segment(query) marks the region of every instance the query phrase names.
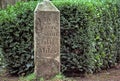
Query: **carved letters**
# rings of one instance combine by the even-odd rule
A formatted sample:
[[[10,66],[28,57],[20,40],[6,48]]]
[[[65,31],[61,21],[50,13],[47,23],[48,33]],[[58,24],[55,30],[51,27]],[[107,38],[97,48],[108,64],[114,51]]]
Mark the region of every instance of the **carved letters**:
[[[56,18],[52,15],[56,15],[57,14],[44,13],[44,16],[38,17],[36,21],[37,21],[37,25],[36,30],[37,30],[36,34],[39,35],[37,36],[41,38],[37,38],[39,41],[39,45],[41,46],[40,51],[42,53],[55,53],[59,50],[55,49],[52,48],[54,47],[46,47],[48,46],[44,47],[42,47],[46,45],[55,46],[55,43],[56,45],[59,41],[59,34],[60,32],[58,28],[58,22],[59,24],[58,18],[56,21]]]

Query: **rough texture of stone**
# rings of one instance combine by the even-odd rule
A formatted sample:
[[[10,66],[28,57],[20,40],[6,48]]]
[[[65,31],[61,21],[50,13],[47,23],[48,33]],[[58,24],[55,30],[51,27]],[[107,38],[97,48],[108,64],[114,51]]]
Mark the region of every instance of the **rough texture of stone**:
[[[35,65],[35,73],[37,77],[37,78],[42,77],[46,79],[52,78],[54,76],[59,73],[60,69],[60,64],[59,66],[60,60],[60,13],[58,9],[49,1],[43,1],[43,2],[38,4],[36,8],[34,14],[35,12],[34,17],[34,49]]]

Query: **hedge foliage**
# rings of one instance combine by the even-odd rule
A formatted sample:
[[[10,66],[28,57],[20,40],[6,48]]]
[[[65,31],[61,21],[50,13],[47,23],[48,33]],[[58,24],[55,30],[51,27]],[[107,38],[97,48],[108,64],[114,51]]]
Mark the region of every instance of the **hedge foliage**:
[[[1,70],[5,65],[4,64],[4,58],[2,53],[2,49],[0,49],[0,72]]]
[[[61,12],[61,71],[65,74],[71,72],[75,73],[77,72],[82,73],[89,72],[91,73],[99,71],[102,69],[110,68],[120,61],[120,9],[120,5],[117,1],[105,0],[104,1],[100,0],[89,0],[91,1],[83,0],[65,0],[61,1],[53,0],[53,2],[58,8]],[[17,75],[26,74],[32,72],[33,72],[34,64],[33,59],[33,17],[34,13],[33,12],[36,6],[37,2],[29,2],[27,3],[18,3],[14,6],[8,8],[4,10],[0,11],[0,46],[3,50],[3,54],[7,63],[7,67],[8,71],[12,74],[19,74]]]
[[[65,74],[78,73],[82,73],[86,72],[91,73],[101,71],[102,69],[106,69],[112,67],[118,62],[119,62],[120,56],[120,31],[120,6],[117,1],[103,0],[100,1],[96,0],[89,2],[84,0],[74,0],[76,1],[69,0],[65,0],[63,3],[62,1],[56,4],[56,6],[59,5],[59,7],[58,7],[61,12],[61,45],[61,56],[62,68],[62,72]]]
[[[0,11],[0,33],[1,41],[0,43],[2,50],[3,48],[5,60],[7,64],[7,68],[10,74],[24,75],[25,74],[33,72],[34,64],[33,45],[33,21],[34,17],[33,16],[33,12],[36,4],[35,2],[33,6],[33,2],[28,2],[30,3],[18,3],[14,6],[8,7],[6,10]]]

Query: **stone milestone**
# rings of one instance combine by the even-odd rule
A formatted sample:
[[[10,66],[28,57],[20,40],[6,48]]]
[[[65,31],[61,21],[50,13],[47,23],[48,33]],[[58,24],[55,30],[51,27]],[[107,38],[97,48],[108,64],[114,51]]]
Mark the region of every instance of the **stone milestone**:
[[[34,60],[35,64],[35,74],[37,78],[44,77],[42,78],[48,79],[53,77],[57,74],[59,73],[60,69],[60,13],[58,9],[48,0],[49,1],[45,0],[47,1],[43,1],[42,3],[38,3],[38,4],[35,10],[34,15],[34,56],[35,62]]]

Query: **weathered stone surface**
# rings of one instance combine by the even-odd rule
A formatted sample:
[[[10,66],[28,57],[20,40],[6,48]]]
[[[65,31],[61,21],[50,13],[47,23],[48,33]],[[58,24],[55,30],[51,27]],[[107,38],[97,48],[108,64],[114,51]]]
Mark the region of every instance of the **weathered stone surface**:
[[[44,78],[48,79],[54,76],[59,73],[60,69],[59,63],[60,61],[59,57],[60,59],[60,13],[58,9],[49,1],[43,1],[43,2],[38,4],[36,8],[34,14],[35,12],[34,17],[34,48],[35,64],[35,73],[38,78],[40,77],[44,77]]]
[[[37,75],[35,76],[40,77],[44,77],[45,79],[49,79],[55,76],[59,71],[58,68],[59,70],[59,63],[55,60],[51,59],[47,59],[43,58],[45,59],[39,59],[39,60],[36,64],[38,65],[36,66],[40,66],[36,68],[36,71]]]

